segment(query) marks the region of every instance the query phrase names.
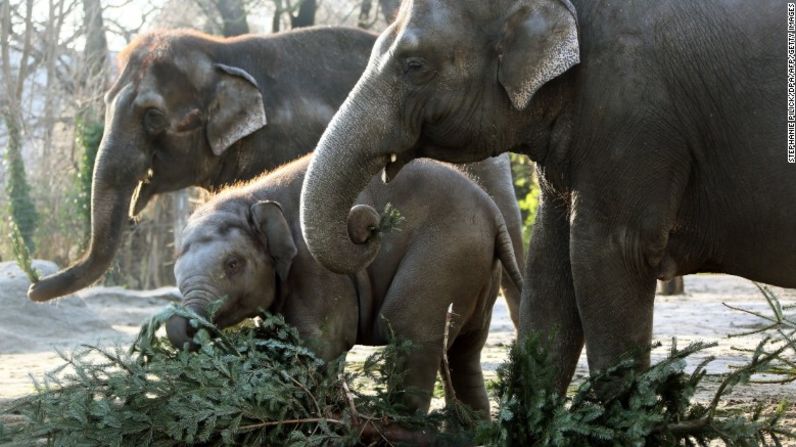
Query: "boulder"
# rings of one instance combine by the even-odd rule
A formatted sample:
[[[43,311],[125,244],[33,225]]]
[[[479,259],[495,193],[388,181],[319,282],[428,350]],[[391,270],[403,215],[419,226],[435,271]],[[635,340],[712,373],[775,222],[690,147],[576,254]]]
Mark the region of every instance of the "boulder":
[[[42,303],[34,302],[28,299],[26,293],[30,283],[28,278],[15,262],[1,262],[0,267],[0,353],[5,354],[50,351],[54,348],[64,349],[73,347],[82,343],[89,343],[110,338],[116,340],[121,339],[122,334],[114,330],[111,325],[90,308],[81,297],[72,295]],[[42,276],[54,273],[59,269],[53,262],[37,260],[32,265]]]

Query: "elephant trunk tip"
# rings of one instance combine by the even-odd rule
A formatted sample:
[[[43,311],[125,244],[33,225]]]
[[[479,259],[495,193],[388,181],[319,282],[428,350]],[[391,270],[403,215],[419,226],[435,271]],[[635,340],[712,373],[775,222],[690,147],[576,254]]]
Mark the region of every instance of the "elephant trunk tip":
[[[368,205],[359,204],[352,207],[349,213],[347,222],[348,226],[348,233],[352,242],[359,245],[366,244],[374,237],[376,236],[379,230],[380,217],[377,211]]]
[[[330,219],[305,219],[302,223],[302,232],[306,244],[313,258],[328,270],[340,274],[350,274],[358,272],[367,267],[375,258],[378,254],[380,249],[380,241],[378,236],[381,217],[372,207],[365,205],[359,205],[350,209],[348,213],[343,213]],[[336,225],[318,225],[322,221],[341,222]],[[336,244],[328,244],[326,238],[339,242]],[[306,206],[301,212],[307,212]]]
[[[79,261],[67,268],[44,278],[30,285],[27,294],[30,300],[38,302],[46,301],[73,293],[91,285],[99,280],[110,264],[116,247],[112,245],[111,250],[101,250],[94,248],[92,243],[89,254]]]
[[[180,349],[196,350],[198,347],[193,341],[196,330],[185,317],[179,316],[172,316],[166,323],[166,330],[167,336],[170,342],[175,348]]]
[[[44,278],[37,282],[31,284],[28,289],[27,295],[30,300],[37,302],[44,302],[74,292],[83,288],[83,284],[78,284],[78,279],[71,270],[67,270]]]

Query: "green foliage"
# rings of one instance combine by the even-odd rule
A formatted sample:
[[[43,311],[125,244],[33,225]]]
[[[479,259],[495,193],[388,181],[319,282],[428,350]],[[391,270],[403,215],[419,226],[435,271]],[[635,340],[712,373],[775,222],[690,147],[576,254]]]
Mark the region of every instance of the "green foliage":
[[[521,212],[523,220],[523,239],[526,247],[530,240],[532,227],[536,217],[536,212],[538,207],[540,191],[538,183],[536,179],[534,165],[527,156],[511,153],[511,162],[515,193]]]
[[[233,331],[220,331],[203,318],[181,307],[170,307],[144,326],[130,351],[88,348],[65,358],[66,364],[37,386],[38,394],[14,402],[0,413],[22,413],[30,422],[12,428],[0,426],[0,439],[28,446],[40,439],[56,446],[221,445],[374,445],[395,444],[464,445],[475,441],[495,447],[522,445],[552,447],[587,446],[708,446],[721,442],[729,446],[781,445],[782,439],[796,437],[792,429],[781,426],[786,404],[765,415],[761,406],[752,411],[732,412],[720,408],[736,385],[749,382],[755,374],[781,371],[783,366],[793,366],[796,349],[791,331],[783,329],[791,324],[777,298],[769,294],[773,317],[760,316],[779,323],[766,327],[782,335],[780,339],[765,338],[752,353],[750,362],[723,376],[710,403],[694,403],[694,393],[703,382],[710,357],[697,366],[693,373],[686,373],[686,359],[711,345],[697,343],[680,350],[674,342],[669,357],[646,371],[637,371],[630,357],[580,385],[572,397],[559,396],[553,386],[554,373],[544,341],[535,336],[512,348],[509,361],[498,370],[498,380],[494,387],[500,404],[496,421],[478,423],[473,414],[455,403],[428,415],[408,413],[405,394],[417,391],[400,387],[408,367],[400,361],[413,348],[410,342],[393,340],[388,347],[367,359],[362,365],[344,372],[342,361],[326,365],[301,344],[296,331],[280,317],[266,315]],[[187,317],[198,330],[194,340],[199,346],[198,352],[177,351],[157,332],[174,315]]]
[[[377,231],[378,234],[382,234],[394,231],[401,231],[400,226],[405,220],[398,209],[394,207],[391,203],[387,203],[382,213]]]
[[[10,434],[8,429],[7,429],[3,423],[4,422],[0,420],[0,443],[8,443],[13,441],[13,439]]]
[[[31,197],[30,186],[28,182],[21,152],[21,144],[19,140],[19,128],[9,128],[8,137],[8,143],[4,161],[6,165],[6,192],[9,198],[8,209],[8,214],[18,228],[28,251],[34,251],[35,246],[33,238],[38,220],[38,215]],[[7,124],[11,127],[12,123],[7,120]]]
[[[762,327],[741,335],[746,335],[763,332],[768,334],[750,354],[752,360],[723,376],[711,401],[705,405],[693,402],[694,393],[706,375],[705,367],[713,358],[706,359],[690,374],[685,374],[686,358],[711,346],[697,342],[679,351],[675,342],[668,358],[644,372],[635,371],[633,359],[627,359],[605,372],[589,379],[579,387],[573,397],[563,398],[554,390],[548,353],[539,337],[528,337],[523,344],[512,347],[509,361],[498,370],[498,380],[495,386],[500,408],[497,420],[480,431],[478,439],[485,444],[499,446],[527,445],[540,446],[706,446],[719,441],[728,446],[782,445],[781,439],[796,439],[796,432],[790,427],[783,427],[781,421],[788,405],[784,402],[770,415],[764,417],[761,405],[748,414],[721,411],[720,406],[735,386],[751,382],[754,375],[764,374],[775,377],[765,383],[784,383],[796,381],[796,323],[769,288],[758,285],[770,308],[770,315],[729,307],[757,316],[764,323]]]
[[[267,445],[354,445],[368,433],[378,437],[386,420],[397,421],[412,427],[421,426],[430,433],[440,433],[443,424],[453,425],[446,413],[434,413],[429,417],[405,414],[390,390],[397,353],[408,348],[405,344],[395,344],[365,364],[360,374],[374,379],[373,392],[347,393],[347,383],[354,378],[340,372],[340,362],[328,366],[301,344],[296,330],[286,324],[281,316],[265,316],[236,332],[219,330],[203,318],[181,307],[170,307],[142,328],[137,340],[129,351],[89,347],[71,356],[63,356],[72,372],[55,371],[41,384],[37,384],[38,394],[13,402],[8,410],[22,414],[31,421],[12,435],[16,442],[46,441],[50,446],[175,446],[188,444],[256,446]],[[197,352],[176,351],[165,338],[157,336],[158,329],[173,315],[187,317],[198,330],[194,340],[200,346]]]
[[[26,274],[32,283],[38,282],[39,280],[38,272],[33,268],[30,253],[28,247],[25,243],[24,238],[19,228],[14,220],[9,219],[8,225],[10,229],[9,239],[10,241],[14,257],[18,265]]]
[[[764,346],[769,354],[771,350],[786,346],[782,353],[774,358],[768,367],[763,373],[772,377],[760,382],[782,384],[796,382],[796,316],[785,313],[795,307],[788,308],[782,305],[780,300],[769,287],[756,283],[756,287],[760,290],[769,307],[770,315],[763,314],[725,304],[729,308],[752,315],[760,319],[762,326],[747,332],[730,335],[736,337],[757,334],[766,334],[769,343]],[[738,349],[748,353],[748,350]]]
[[[38,386],[38,394],[16,403],[15,408],[32,420],[25,435],[32,439],[45,438],[54,445],[174,446],[186,443],[206,443],[210,445],[259,445],[282,442],[316,445],[346,435],[330,422],[314,423],[309,431],[301,423],[265,425],[270,422],[286,419],[324,418],[335,411],[335,406],[316,407],[316,401],[335,401],[327,393],[333,389],[323,385],[329,380],[322,363],[308,350],[299,346],[297,334],[278,317],[269,317],[253,327],[235,334],[223,334],[200,317],[178,308],[172,308],[155,317],[151,323],[143,327],[140,336],[130,352],[101,350],[92,346],[65,359],[75,372],[62,379],[51,373],[46,383]],[[155,331],[172,315],[190,316],[201,329],[196,336],[201,347],[197,353],[174,350],[164,338],[155,336]]]
[[[77,123],[76,136],[77,134],[77,144],[82,151],[75,180],[75,189],[73,201],[77,213],[81,218],[82,223],[84,230],[84,241],[87,241],[90,234],[91,210],[91,193],[94,165],[101,140],[103,135],[104,127],[103,123],[99,121],[87,121],[81,118]]]
[[[796,435],[778,425],[785,407],[772,416],[764,417],[759,410],[750,415],[721,415],[717,407],[736,384],[748,382],[751,375],[763,371],[779,353],[764,353],[760,347],[750,363],[725,377],[710,405],[691,403],[696,388],[705,376],[705,366],[711,359],[700,364],[692,374],[685,374],[686,358],[710,346],[696,342],[681,351],[674,345],[668,358],[644,372],[635,371],[633,360],[627,359],[605,372],[590,379],[579,387],[574,397],[564,399],[553,390],[549,359],[538,338],[529,337],[523,345],[512,347],[510,362],[499,369],[497,389],[500,400],[500,411],[495,424],[485,428],[479,435],[481,441],[489,445],[502,446],[524,445],[560,447],[569,446],[708,446],[711,441],[722,440],[726,445],[741,446],[777,445],[779,439]]]

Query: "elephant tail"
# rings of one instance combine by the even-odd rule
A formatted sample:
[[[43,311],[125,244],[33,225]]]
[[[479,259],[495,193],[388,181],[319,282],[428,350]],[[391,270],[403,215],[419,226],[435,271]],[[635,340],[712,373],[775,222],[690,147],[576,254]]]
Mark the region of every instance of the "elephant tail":
[[[495,244],[497,256],[506,271],[518,290],[522,290],[523,284],[523,279],[521,271],[517,263],[515,252],[514,252],[512,240],[509,234],[507,226],[500,210],[493,203],[498,229],[496,236]]]

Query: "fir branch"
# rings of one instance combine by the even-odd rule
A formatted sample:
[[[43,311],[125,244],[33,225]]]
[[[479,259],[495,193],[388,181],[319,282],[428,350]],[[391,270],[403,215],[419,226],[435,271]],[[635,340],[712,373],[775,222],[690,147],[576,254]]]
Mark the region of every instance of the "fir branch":
[[[9,217],[8,222],[10,230],[9,238],[10,238],[13,254],[16,261],[21,270],[26,274],[32,283],[36,283],[40,280],[38,273],[33,267],[29,247],[26,243],[21,231],[15,220]]]
[[[377,231],[378,234],[385,234],[394,231],[400,232],[401,230],[400,226],[407,220],[401,214],[399,210],[390,203],[387,203],[381,215],[381,217]]]
[[[472,432],[473,427],[459,429],[453,436],[442,433],[442,427],[463,427],[453,411],[433,412],[428,416],[408,414],[400,404],[400,374],[393,373],[405,367],[396,363],[409,344],[397,341],[367,362],[367,388],[379,390],[376,394],[347,388],[352,377],[341,371],[342,362],[324,363],[302,344],[295,329],[287,325],[282,317],[266,315],[236,332],[220,331],[208,321],[183,308],[171,306],[143,326],[131,350],[105,350],[87,345],[73,355],[62,355],[65,364],[37,386],[37,394],[13,402],[0,412],[12,412],[24,415],[29,422],[9,435],[5,427],[2,436],[27,445],[44,442],[54,445],[79,446],[173,446],[194,444],[255,446],[266,445],[352,445],[374,439],[389,443],[409,439],[444,439],[448,436],[458,440]],[[177,350],[156,333],[174,315],[192,318],[199,329],[193,341],[200,347],[194,353]]]
[[[301,419],[291,419],[275,421],[271,421],[239,427],[239,430],[242,432],[269,427],[284,425],[306,424],[315,423],[327,423],[346,426],[345,422],[336,419],[324,418],[305,418]]]

